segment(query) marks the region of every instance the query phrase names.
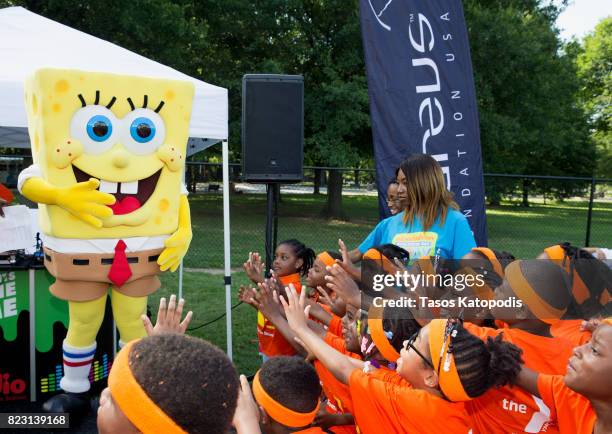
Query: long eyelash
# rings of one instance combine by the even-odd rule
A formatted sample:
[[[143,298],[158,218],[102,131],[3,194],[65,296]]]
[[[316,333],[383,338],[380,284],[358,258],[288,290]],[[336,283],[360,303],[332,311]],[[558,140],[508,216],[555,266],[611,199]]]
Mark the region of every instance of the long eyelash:
[[[147,108],[148,98],[148,96],[146,95],[144,95],[144,100],[142,109],[143,108]]]
[[[157,113],[159,113],[159,112],[162,108],[164,106],[165,102],[162,100],[154,111]]]
[[[106,106],[107,109],[110,109],[114,104],[116,100],[116,98],[114,95]]]
[[[81,95],[83,94],[79,94],[78,97],[82,105],[82,107],[85,107],[87,105],[83,96]]]
[[[98,105],[100,96],[100,91],[98,90],[96,90],[96,95],[94,103],[94,105]]]
[[[130,97],[128,97],[127,100],[130,106],[132,111],[136,110],[135,109],[135,106]]]

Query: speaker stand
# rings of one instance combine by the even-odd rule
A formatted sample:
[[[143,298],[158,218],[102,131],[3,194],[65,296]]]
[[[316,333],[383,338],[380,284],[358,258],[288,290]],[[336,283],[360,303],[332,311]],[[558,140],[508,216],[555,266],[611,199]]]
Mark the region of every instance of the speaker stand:
[[[266,266],[265,275],[269,278],[277,242],[278,226],[278,205],[280,194],[280,183],[266,183],[267,199],[266,226],[265,240],[266,260]]]

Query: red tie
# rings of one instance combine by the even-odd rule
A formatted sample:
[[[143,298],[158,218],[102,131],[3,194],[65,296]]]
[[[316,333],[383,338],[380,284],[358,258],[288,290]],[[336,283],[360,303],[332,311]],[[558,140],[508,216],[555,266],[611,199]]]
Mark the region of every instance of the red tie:
[[[126,245],[123,240],[119,240],[115,247],[115,253],[111,267],[108,274],[109,279],[118,287],[121,287],[132,275],[132,273],[125,253]]]

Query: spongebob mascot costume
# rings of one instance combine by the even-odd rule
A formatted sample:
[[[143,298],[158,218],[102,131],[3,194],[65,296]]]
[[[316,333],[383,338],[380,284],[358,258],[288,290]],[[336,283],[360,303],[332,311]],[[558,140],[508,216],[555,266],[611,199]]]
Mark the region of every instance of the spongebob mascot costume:
[[[53,397],[44,404],[45,411],[83,413],[89,409],[89,373],[96,348],[96,337],[103,319],[107,295],[111,297],[112,310],[120,335],[120,345],[146,335],[140,316],[146,311],[147,296],[159,288],[158,272],[168,270],[175,271],[186,252],[192,237],[189,206],[183,176],[194,88],[191,82],[49,68],[37,70],[27,82],[25,94],[29,130],[34,164],[21,172],[17,186],[24,196],[39,204],[39,219],[44,238],[45,266],[56,279],[50,290],[56,297],[69,301],[69,325],[63,348],[64,375],[60,384],[65,393]]]

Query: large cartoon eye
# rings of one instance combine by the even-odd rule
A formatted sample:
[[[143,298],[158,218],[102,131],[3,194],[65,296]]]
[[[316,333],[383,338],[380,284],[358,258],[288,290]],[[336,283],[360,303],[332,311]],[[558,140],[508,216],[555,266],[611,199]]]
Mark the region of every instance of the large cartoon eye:
[[[102,115],[95,115],[88,121],[87,126],[87,133],[89,137],[93,140],[97,142],[102,142],[106,140],[111,134],[113,129],[111,121],[106,116]]]
[[[70,130],[72,137],[82,142],[86,153],[91,154],[100,154],[105,152],[111,148],[116,142],[117,135],[116,128],[118,121],[112,112],[104,106],[94,105],[88,105],[78,110],[73,116],[71,122]]]
[[[137,155],[145,155],[150,154],[156,151],[158,147],[164,143],[165,135],[165,125],[162,118],[157,113],[149,109],[141,108],[133,111],[126,116],[123,120],[124,124],[123,133],[124,146],[131,152]]]
[[[130,128],[130,134],[132,138],[136,141],[140,143],[146,143],[150,141],[155,137],[156,131],[155,124],[151,119],[144,117],[139,117],[132,121]]]

